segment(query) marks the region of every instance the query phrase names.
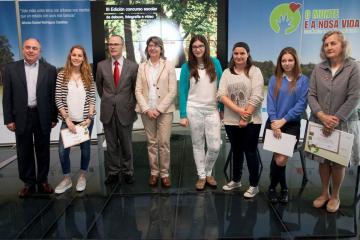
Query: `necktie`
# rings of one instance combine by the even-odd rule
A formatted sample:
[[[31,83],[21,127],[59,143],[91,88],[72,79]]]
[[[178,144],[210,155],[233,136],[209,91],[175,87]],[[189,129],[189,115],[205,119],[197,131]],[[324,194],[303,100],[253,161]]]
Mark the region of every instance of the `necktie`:
[[[118,85],[118,83],[120,78],[119,65],[118,67],[119,63],[120,62],[116,61],[114,63],[115,67],[114,65],[114,72],[113,77],[114,75],[114,82],[116,88]]]

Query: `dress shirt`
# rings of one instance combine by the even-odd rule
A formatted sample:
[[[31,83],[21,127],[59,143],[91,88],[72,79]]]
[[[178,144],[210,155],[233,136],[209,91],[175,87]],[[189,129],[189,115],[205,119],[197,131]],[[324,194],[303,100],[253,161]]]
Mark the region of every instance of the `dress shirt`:
[[[149,65],[148,72],[149,70],[148,75],[149,76],[151,77],[148,79],[149,91],[149,103],[150,109],[156,109],[157,107],[157,97],[156,88],[157,80],[159,72],[160,66],[159,62],[158,62],[155,64],[153,64],[149,59],[148,63]]]
[[[39,67],[39,60],[32,64],[27,63],[25,59],[24,62],[25,70],[27,87],[28,99],[28,106],[30,107],[34,107],[37,105],[36,94],[36,90],[37,82]]]

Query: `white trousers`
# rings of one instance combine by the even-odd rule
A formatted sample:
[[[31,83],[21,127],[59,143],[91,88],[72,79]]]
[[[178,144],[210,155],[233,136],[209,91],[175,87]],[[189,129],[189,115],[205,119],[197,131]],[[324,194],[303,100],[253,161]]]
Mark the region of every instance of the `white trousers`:
[[[221,127],[220,118],[219,114],[217,110],[204,110],[199,108],[187,107],[187,115],[189,122],[191,133],[193,152],[199,178],[204,178],[207,176],[211,176],[213,167],[217,159],[220,150],[221,140]],[[207,146],[207,150],[205,153],[205,141]]]

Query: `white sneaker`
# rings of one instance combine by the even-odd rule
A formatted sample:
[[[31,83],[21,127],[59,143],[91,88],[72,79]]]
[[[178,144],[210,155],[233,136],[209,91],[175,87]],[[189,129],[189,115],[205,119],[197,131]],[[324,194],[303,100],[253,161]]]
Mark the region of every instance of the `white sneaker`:
[[[247,198],[253,198],[258,192],[259,194],[259,190],[258,187],[256,187],[250,186],[246,192],[244,193],[244,197]]]
[[[64,178],[58,185],[55,189],[55,193],[58,194],[64,193],[67,190],[72,187],[72,183],[71,179],[67,178]]]
[[[86,187],[86,178],[84,177],[79,177],[77,182],[76,189],[78,192],[84,191]]]
[[[240,181],[238,182],[230,181],[230,182],[223,186],[222,189],[226,191],[228,191],[232,190],[236,188],[240,188],[242,186]]]

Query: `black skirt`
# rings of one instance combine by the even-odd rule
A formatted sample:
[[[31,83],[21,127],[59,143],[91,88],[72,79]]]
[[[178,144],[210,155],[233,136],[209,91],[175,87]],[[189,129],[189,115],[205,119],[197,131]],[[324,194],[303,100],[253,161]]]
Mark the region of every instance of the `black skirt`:
[[[297,140],[295,146],[294,145],[294,150],[296,149],[299,141],[300,135],[301,122],[299,121],[289,121],[291,122],[286,122],[282,128],[281,127],[281,132],[295,136]],[[265,130],[263,136],[263,141],[265,141],[265,135],[266,129],[268,129],[272,130],[271,127],[271,123],[270,119],[268,119],[265,126]]]

